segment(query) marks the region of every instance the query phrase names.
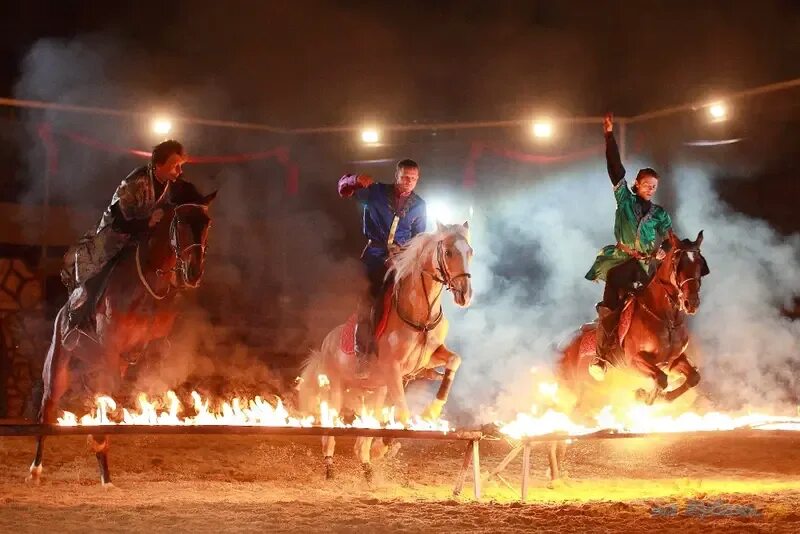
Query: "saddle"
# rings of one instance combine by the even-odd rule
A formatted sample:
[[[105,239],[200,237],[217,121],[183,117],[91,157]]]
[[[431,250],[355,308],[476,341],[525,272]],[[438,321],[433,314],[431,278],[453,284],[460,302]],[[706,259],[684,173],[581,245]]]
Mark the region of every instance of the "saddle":
[[[388,318],[390,313],[394,288],[394,283],[387,283],[384,288],[382,313],[375,326],[374,335],[375,342],[381,337],[385,330],[388,322]],[[346,354],[351,355],[355,355],[355,335],[358,318],[357,313],[353,313],[347,320],[342,331],[340,342],[340,349]]]

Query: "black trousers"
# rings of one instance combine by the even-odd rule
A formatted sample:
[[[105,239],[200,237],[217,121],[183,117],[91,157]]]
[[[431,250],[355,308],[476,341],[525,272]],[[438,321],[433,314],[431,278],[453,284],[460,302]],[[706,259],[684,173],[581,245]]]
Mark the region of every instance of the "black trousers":
[[[372,350],[374,330],[383,312],[383,303],[382,299],[387,269],[384,263],[376,261],[364,262],[365,273],[368,283],[368,287],[362,295],[359,305],[358,316],[358,325],[356,331],[356,341],[357,349],[360,353]]]
[[[649,280],[649,276],[642,268],[637,259],[631,258],[631,259],[609,270],[606,277],[606,283],[603,296],[603,305],[611,309],[616,309],[621,304],[622,296],[632,290],[637,282],[643,286],[647,284]]]

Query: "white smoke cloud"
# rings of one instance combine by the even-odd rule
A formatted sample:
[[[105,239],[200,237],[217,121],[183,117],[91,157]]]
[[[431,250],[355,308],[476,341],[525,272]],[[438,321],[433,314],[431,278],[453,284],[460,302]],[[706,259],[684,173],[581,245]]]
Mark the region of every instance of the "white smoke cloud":
[[[583,279],[600,247],[613,242],[614,199],[604,168],[598,165],[559,173],[544,181],[510,193],[503,199],[483,202],[471,225],[474,245],[473,280],[476,293],[473,307],[463,311],[447,306],[452,325],[449,344],[463,356],[463,364],[455,382],[451,404],[452,414],[467,413],[480,422],[511,416],[530,407],[532,379],[530,369],[553,369],[558,356],[556,345],[567,340],[582,323],[595,319],[594,304],[602,297],[602,287]],[[719,407],[776,406],[798,394],[798,380],[790,365],[800,363],[800,324],[781,315],[781,307],[800,291],[800,236],[782,237],[764,222],[731,211],[714,193],[710,172],[686,167],[673,170],[679,207],[673,216],[678,234],[692,239],[704,229],[703,252],[711,268],[711,275],[703,280],[701,309],[691,321],[692,342],[703,380],[701,387]]]

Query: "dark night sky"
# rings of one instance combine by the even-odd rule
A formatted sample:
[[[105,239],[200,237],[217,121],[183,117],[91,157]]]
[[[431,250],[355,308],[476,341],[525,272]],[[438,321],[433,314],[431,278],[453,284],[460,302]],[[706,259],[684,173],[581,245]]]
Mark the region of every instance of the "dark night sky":
[[[397,121],[419,121],[515,118],[541,107],[569,114],[597,114],[610,107],[623,115],[707,96],[708,92],[743,88],[800,76],[800,3],[793,1],[513,1],[493,2],[468,0],[383,2],[347,1],[233,1],[103,2],[66,0],[5,2],[0,43],[0,94],[11,94],[25,54],[37,39],[51,37],[67,39],[94,33],[118,45],[107,68],[109,78],[120,78],[134,68],[138,75],[130,82],[157,96],[177,95],[184,88],[202,88],[225,95],[230,108],[225,118],[237,117],[290,126],[348,123],[368,117]],[[111,94],[103,105],[132,105]]]

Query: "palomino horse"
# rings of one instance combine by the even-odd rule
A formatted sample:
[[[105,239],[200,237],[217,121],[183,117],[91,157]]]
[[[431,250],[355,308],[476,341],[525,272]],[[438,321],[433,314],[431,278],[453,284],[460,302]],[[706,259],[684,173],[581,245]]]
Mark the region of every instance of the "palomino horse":
[[[395,407],[397,420],[404,423],[411,419],[404,389],[406,381],[419,377],[425,371],[445,366],[444,375],[435,400],[426,408],[425,417],[438,418],[447,399],[454,375],[460,364],[461,358],[444,345],[449,326],[443,314],[441,299],[444,288],[450,290],[457,305],[465,307],[470,304],[472,293],[469,265],[473,252],[470,242],[468,223],[451,225],[438,224],[436,232],[420,234],[411,240],[403,250],[393,257],[387,280],[394,282],[384,330],[377,340],[377,357],[371,362],[367,379],[355,378],[355,358],[343,350],[341,341],[348,325],[337,326],[324,339],[321,350],[313,352],[304,367],[298,388],[300,409],[306,413],[315,413],[321,400],[327,402],[329,407],[341,414],[346,392],[360,397],[364,406],[380,414],[385,402]],[[359,438],[355,446],[367,479],[371,477],[370,451],[373,438]],[[327,478],[333,478],[334,436],[324,436],[323,445]],[[320,385],[320,375],[327,377],[327,383]]]
[[[80,366],[83,380],[90,393],[114,394],[131,361],[128,355],[141,353],[151,341],[164,338],[169,334],[177,314],[174,305],[175,297],[181,290],[198,287],[204,271],[207,238],[211,220],[207,211],[216,194],[201,196],[193,186],[184,186],[180,195],[171,194],[170,203],[163,206],[165,214],[148,237],[124,250],[111,271],[95,308],[97,339],[82,336],[72,349],[63,347],[62,334],[67,315],[65,304],[56,316],[53,336],[43,368],[43,394],[38,419],[39,423],[55,424],[59,401],[69,387],[72,363]],[[100,469],[101,483],[105,486],[111,484],[107,457],[109,446],[108,436],[89,436],[89,443],[96,455]],[[44,435],[37,438],[36,456],[30,468],[29,482],[38,483],[41,477]]]
[[[638,398],[651,405],[658,398],[671,402],[699,383],[700,374],[685,353],[689,340],[689,333],[685,320],[688,315],[695,315],[700,305],[700,289],[703,276],[709,274],[709,269],[700,249],[703,239],[702,230],[695,241],[679,239],[671,232],[665,241],[666,254],[648,285],[626,304],[619,330],[622,351],[616,351],[615,366],[631,368],[653,380],[654,386],[650,393],[640,388],[636,393]],[[563,351],[557,370],[559,382],[576,395],[575,413],[583,412],[586,389],[595,382],[587,372],[595,352],[595,324],[585,326]],[[683,382],[667,392],[669,372],[683,375]],[[563,442],[559,446],[559,465],[564,451]],[[557,473],[551,472],[551,477],[557,477]]]

